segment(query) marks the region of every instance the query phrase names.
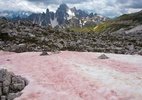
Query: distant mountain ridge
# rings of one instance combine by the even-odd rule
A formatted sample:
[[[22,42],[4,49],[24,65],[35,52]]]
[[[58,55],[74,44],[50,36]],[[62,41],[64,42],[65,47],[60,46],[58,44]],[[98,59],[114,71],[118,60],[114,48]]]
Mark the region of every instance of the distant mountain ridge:
[[[50,26],[58,28],[57,27],[63,28],[72,27],[73,27],[77,28],[82,27],[93,25],[94,26],[98,23],[100,23],[110,20],[109,18],[95,14],[91,13],[89,14],[85,11],[78,9],[74,8],[76,7],[70,8],[65,4],[61,4],[56,11],[57,12],[51,12],[47,7],[46,12],[41,13],[37,13],[25,12],[24,11],[20,12],[0,12],[0,16],[4,15],[4,17],[12,19],[10,20],[12,21],[16,21],[24,19],[29,21],[35,24],[37,24],[43,26]]]
[[[46,13],[42,13],[36,14],[37,13],[31,14],[28,18],[28,20],[33,22],[34,23],[39,25],[46,26],[51,25],[53,27],[58,27],[56,26],[61,27],[82,27],[88,24],[88,26],[92,24],[93,21],[93,25],[97,24],[97,22],[104,22],[108,20],[109,20],[109,18],[102,16],[96,15],[98,14],[92,14],[94,13],[89,14],[84,11],[79,9],[78,11],[74,6],[74,8],[70,8],[65,4],[61,4],[58,8],[54,14],[54,12],[50,12],[48,8],[46,11]]]
[[[0,13],[0,17],[13,18],[19,17],[22,18],[26,18],[31,14],[33,13],[29,11],[14,11],[16,12],[12,11],[1,11]]]

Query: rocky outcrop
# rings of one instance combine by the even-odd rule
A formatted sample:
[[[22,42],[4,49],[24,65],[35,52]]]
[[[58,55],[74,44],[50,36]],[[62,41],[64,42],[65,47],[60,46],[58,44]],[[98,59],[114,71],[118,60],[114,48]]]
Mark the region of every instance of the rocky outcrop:
[[[28,81],[24,78],[20,76],[18,76],[11,72],[9,72],[5,69],[0,69],[0,100],[14,100],[14,98],[18,97],[22,94],[21,90],[22,91],[28,83]]]

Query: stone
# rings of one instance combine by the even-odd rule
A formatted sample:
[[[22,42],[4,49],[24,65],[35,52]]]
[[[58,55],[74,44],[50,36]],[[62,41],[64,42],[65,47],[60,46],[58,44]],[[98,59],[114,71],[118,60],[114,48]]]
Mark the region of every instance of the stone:
[[[7,70],[6,70],[3,77],[3,83],[2,81],[3,85],[3,90],[2,88],[3,92],[2,90],[3,94],[8,94],[9,92],[9,87],[11,83],[11,75],[8,71],[7,73]]]
[[[102,59],[109,59],[109,57],[108,57],[104,54],[101,55],[97,58]]]
[[[77,40],[76,44],[81,44],[83,42],[81,40]]]
[[[22,91],[20,90],[24,89],[25,85],[24,81],[23,83],[18,83],[20,84],[16,83],[18,84],[13,84],[13,88],[11,89],[18,91]]]
[[[9,86],[4,86],[3,89],[3,91],[2,91],[4,95],[7,95],[9,92]]]
[[[57,50],[54,49],[50,52],[53,54],[59,54],[60,52],[60,51],[56,49]]]
[[[137,54],[142,55],[142,49],[138,51]]]
[[[29,81],[25,78],[23,78],[25,85],[26,87],[29,83]]]
[[[1,96],[1,100],[6,100],[6,96]]]
[[[20,44],[18,44],[15,48],[15,52],[17,52],[18,53],[27,51],[27,45],[24,43]]]
[[[39,55],[42,56],[48,55],[49,54],[45,51],[41,51],[43,52]]]
[[[4,42],[2,41],[0,41],[0,45],[4,45]]]
[[[0,96],[2,96],[2,83],[0,83]]]
[[[75,41],[71,41],[70,44],[69,50],[70,48],[70,50],[74,50],[77,49],[77,46]]]
[[[11,74],[8,72],[7,72],[4,77],[3,86],[9,86],[11,83]]]
[[[7,97],[7,100],[14,100],[14,98],[21,96],[22,93],[18,92],[20,93],[9,93]]]
[[[0,72],[0,82],[3,82],[4,81],[4,77],[7,70],[3,69],[1,69]]]
[[[60,49],[62,49],[64,46],[60,43],[56,43],[53,45],[55,45]]]
[[[6,71],[8,70],[2,69],[0,71],[0,100],[15,100],[13,99],[21,95],[21,92],[19,91],[22,91],[28,83],[28,81],[24,78],[23,78],[20,76],[16,75],[12,72],[10,72]]]

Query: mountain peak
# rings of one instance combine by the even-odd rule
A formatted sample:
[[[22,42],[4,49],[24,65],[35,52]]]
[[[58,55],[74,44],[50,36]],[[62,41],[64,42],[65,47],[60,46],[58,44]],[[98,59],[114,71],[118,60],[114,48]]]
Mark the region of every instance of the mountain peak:
[[[58,9],[63,9],[61,10],[69,9],[69,7],[64,3],[60,5]]]
[[[89,15],[89,13],[85,11],[79,9],[77,9],[74,7],[73,8],[70,8],[67,6],[67,4],[64,3],[63,4],[61,4],[58,6],[58,9],[56,10],[56,12],[51,12],[50,9],[47,8],[44,13],[33,13],[28,16],[28,14],[26,12],[23,12],[21,13],[21,12],[15,13],[14,15],[12,15],[11,20],[18,21],[18,20],[21,20],[23,18],[23,16],[27,15],[26,17],[24,17],[26,20],[33,22],[34,24],[38,24],[43,26],[48,26],[51,25],[52,27],[55,27],[55,26],[61,26],[62,27],[63,26],[63,27],[68,27],[69,26],[69,27],[85,27],[86,25],[88,26],[88,25],[90,25],[91,22],[91,25],[96,25],[96,22],[101,22],[104,21],[106,18],[102,18],[102,17],[96,16],[94,17],[93,13],[92,13]],[[11,15],[12,12],[9,13],[6,13],[7,15]],[[2,13],[2,14],[5,14],[5,13]],[[0,13],[1,16],[1,13]],[[90,17],[88,18],[88,17]],[[89,19],[89,18],[91,18]],[[6,16],[7,17],[7,16]],[[21,17],[22,16],[22,17]],[[19,17],[20,17],[20,18]],[[92,24],[93,23],[93,24]]]
[[[46,14],[49,13],[49,9],[47,7],[46,12]]]

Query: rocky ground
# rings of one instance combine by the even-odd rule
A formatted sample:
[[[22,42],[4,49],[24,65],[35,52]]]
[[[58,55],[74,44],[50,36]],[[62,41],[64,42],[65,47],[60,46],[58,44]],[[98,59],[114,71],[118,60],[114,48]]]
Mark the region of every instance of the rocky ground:
[[[68,30],[59,30],[53,29],[49,27],[48,28],[44,27],[41,27],[35,24],[32,24],[26,21],[19,21],[18,23],[14,23],[10,22],[3,18],[0,22],[0,50],[8,51],[17,52],[38,51],[53,51],[53,52],[62,50],[77,51],[106,52],[112,53],[127,54],[138,54],[142,55],[142,32],[140,28],[138,31],[129,31],[123,30],[123,29],[114,33],[105,33],[97,34],[91,31],[87,33],[79,33]],[[135,30],[137,30],[138,29],[134,27]]]
[[[29,84],[24,88],[23,93],[20,97],[13,99],[16,100],[72,100],[127,100],[141,100],[142,96],[142,74],[141,76],[142,70],[142,56],[136,55],[129,55],[107,54],[87,52],[74,52],[64,51],[58,54],[55,54],[48,52],[49,55],[40,56],[41,52],[33,52],[17,53],[0,51],[0,68],[4,68],[15,73],[24,77],[29,81]]]

